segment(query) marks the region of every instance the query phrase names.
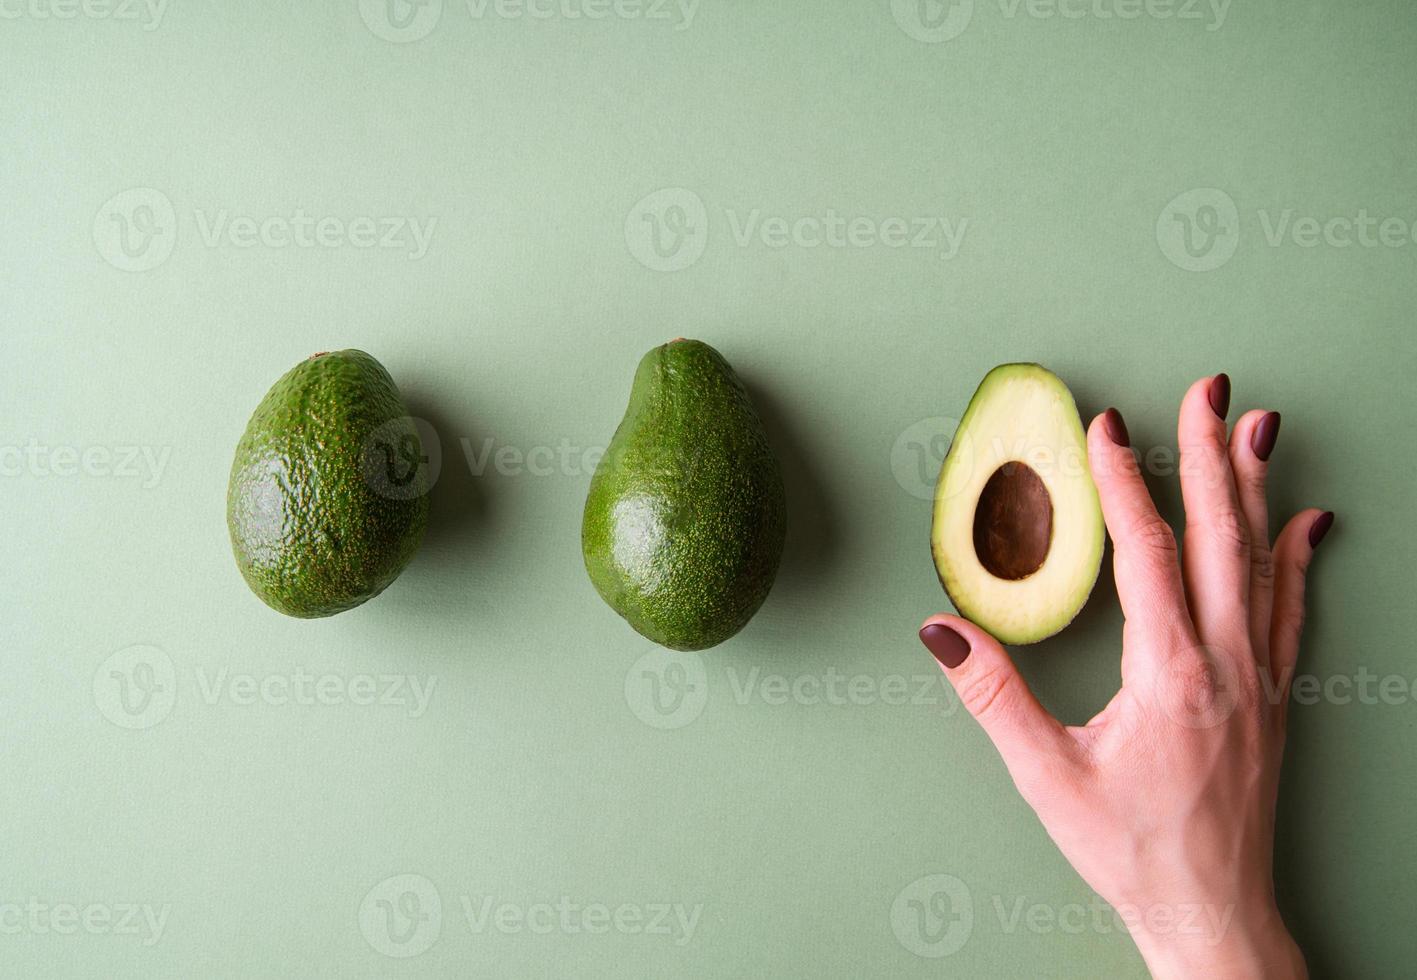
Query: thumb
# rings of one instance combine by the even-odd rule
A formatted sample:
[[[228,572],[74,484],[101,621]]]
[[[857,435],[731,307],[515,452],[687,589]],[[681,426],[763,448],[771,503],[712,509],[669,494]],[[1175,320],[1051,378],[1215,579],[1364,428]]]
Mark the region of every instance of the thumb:
[[[1058,762],[1070,754],[1075,745],[1064,727],[1038,702],[1007,652],[992,636],[969,621],[956,616],[938,615],[930,617],[920,629],[921,641],[937,659],[964,706],[990,737],[1020,789],[1046,771],[1056,771]]]

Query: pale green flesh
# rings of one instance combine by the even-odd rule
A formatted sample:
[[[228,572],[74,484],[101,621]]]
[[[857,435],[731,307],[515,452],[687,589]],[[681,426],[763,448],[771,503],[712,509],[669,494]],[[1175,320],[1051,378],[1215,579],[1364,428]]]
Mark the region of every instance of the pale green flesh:
[[[960,614],[1009,644],[1031,644],[1054,634],[1069,624],[1085,604],[1099,573],[1106,531],[1088,462],[1085,434],[1071,393],[1058,377],[1037,364],[1006,364],[992,370],[981,383],[960,423],[937,482],[932,529],[932,553],[941,582]],[[1052,536],[1044,564],[1031,574],[1015,581],[996,577],[984,567],[975,551],[973,533],[978,494],[994,471],[1009,461],[1022,461],[1037,473],[1049,491],[1053,510]]]

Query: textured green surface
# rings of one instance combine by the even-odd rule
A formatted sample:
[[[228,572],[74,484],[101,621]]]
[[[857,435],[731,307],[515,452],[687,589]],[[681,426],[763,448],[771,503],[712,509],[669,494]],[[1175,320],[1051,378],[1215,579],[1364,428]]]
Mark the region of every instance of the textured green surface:
[[[587,571],[600,596],[643,636],[674,650],[702,650],[719,644],[742,629],[768,596],[781,558],[786,526],[785,501],[780,469],[747,392],[722,355],[702,341],[678,339],[648,351],[636,370],[628,407],[590,484],[582,526],[582,545]]]
[[[288,615],[309,618],[328,616],[353,608],[384,591],[412,559],[424,535],[428,512],[427,484],[418,432],[388,372],[369,354],[356,350],[317,353],[291,369],[272,387],[255,410],[236,449],[228,489],[228,525],[238,566],[254,593],[273,608]]]
[[[1086,416],[1116,403],[1137,446],[1158,450],[1152,482],[1168,517],[1179,517],[1178,487],[1165,472],[1180,395],[1201,374],[1231,372],[1236,405],[1285,413],[1272,470],[1275,521],[1309,503],[1340,513],[1318,561],[1301,668],[1334,692],[1295,707],[1280,809],[1279,895],[1321,977],[1406,977],[1417,958],[1412,826],[1417,804],[1417,703],[1343,688],[1345,678],[1417,676],[1412,450],[1417,246],[1300,246],[1289,235],[1300,217],[1417,217],[1417,10],[1403,2],[1236,0],[1219,31],[1191,18],[1042,18],[980,2],[959,37],[933,45],[907,35],[887,2],[702,2],[688,30],[658,19],[511,19],[448,2],[424,39],[392,45],[370,31],[357,4],[169,4],[157,29],[123,20],[0,19],[0,542],[1,901],[169,905],[163,936],[0,932],[0,972],[23,977],[960,977],[1139,978],[1142,966],[1123,937],[1083,916],[1091,897],[1020,801],[988,742],[945,692],[915,632],[924,615],[947,608],[927,550],[932,485],[957,412],[992,365],[1036,359],[1066,378]],[[678,333],[712,342],[746,381],[783,468],[790,528],[773,595],[742,633],[707,655],[665,654],[607,611],[583,569],[578,533],[593,460],[622,411],[633,359]],[[425,545],[392,589],[356,610],[317,622],[280,617],[252,599],[233,563],[223,509],[232,450],[257,399],[282,372],[314,351],[354,347],[374,352],[442,441]],[[1044,702],[1073,723],[1102,707],[1117,686],[1120,622],[1109,567],[1075,625],[1018,657]],[[428,249],[254,244],[204,236],[222,221],[295,214],[438,218]],[[960,248],[781,246],[736,236],[758,218],[941,216],[969,221]],[[655,933],[502,930],[481,916],[485,897],[519,908],[545,902],[703,905],[691,941]],[[162,191],[178,219],[171,254],[146,272],[118,269],[94,245],[94,221],[111,197],[136,186]],[[694,190],[710,215],[702,254],[677,272],[648,269],[625,240],[635,203],[665,186]],[[1166,204],[1193,187],[1223,190],[1242,215],[1234,254],[1208,273],[1177,266],[1155,236]],[[360,930],[359,908],[380,882],[423,875],[441,896],[440,934],[417,959],[387,959]],[[890,913],[913,881],[948,874],[968,886],[973,929],[951,956],[920,958],[898,939]],[[422,713],[408,685],[366,705],[359,675],[437,679]],[[325,679],[326,697],[282,700],[278,680],[298,672]],[[115,706],[117,675],[165,687]]]

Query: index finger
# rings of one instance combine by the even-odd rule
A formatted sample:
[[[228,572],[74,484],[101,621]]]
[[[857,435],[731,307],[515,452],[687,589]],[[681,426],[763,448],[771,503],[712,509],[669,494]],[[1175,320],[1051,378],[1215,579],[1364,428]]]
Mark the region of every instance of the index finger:
[[[1149,635],[1188,645],[1194,645],[1194,630],[1186,609],[1175,534],[1157,511],[1143,479],[1123,419],[1114,407],[1093,419],[1088,432],[1089,461],[1100,498],[1104,519],[1114,544],[1114,572],[1119,600],[1128,625],[1136,625]],[[1144,649],[1169,649],[1173,644],[1161,643],[1139,645]]]

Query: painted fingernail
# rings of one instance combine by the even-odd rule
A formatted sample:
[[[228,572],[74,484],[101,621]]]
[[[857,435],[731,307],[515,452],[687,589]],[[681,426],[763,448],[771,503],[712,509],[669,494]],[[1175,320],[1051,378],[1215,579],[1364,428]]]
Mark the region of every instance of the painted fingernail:
[[[923,627],[919,634],[922,642],[937,660],[946,668],[955,668],[964,662],[970,652],[970,646],[962,635],[950,628],[941,624],[932,623]]]
[[[1271,411],[1264,415],[1255,426],[1252,434],[1251,443],[1254,454],[1262,461],[1268,461],[1275,446],[1279,432],[1281,420],[1280,413]]]
[[[1308,537],[1311,549],[1316,548],[1329,531],[1334,522],[1335,516],[1334,512],[1325,512],[1315,519],[1309,530]]]
[[[1227,417],[1230,402],[1231,390],[1231,384],[1228,375],[1224,373],[1220,373],[1213,378],[1209,387],[1208,394],[1210,405],[1217,416],[1223,420]]]
[[[1129,436],[1125,422],[1119,411],[1113,407],[1109,407],[1104,414],[1104,422],[1108,436],[1116,445],[1129,448],[1130,444]]]

